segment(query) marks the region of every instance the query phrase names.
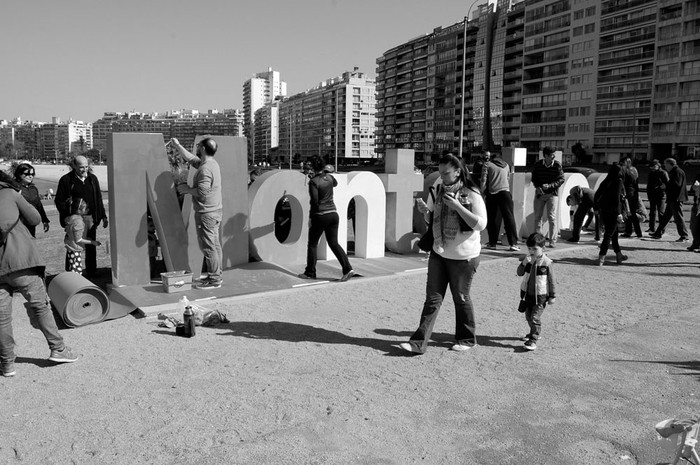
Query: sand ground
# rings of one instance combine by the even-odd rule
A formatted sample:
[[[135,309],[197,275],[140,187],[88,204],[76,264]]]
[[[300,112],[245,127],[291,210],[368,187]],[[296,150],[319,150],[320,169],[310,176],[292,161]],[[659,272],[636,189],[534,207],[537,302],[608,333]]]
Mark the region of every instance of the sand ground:
[[[60,330],[81,358],[77,363],[57,366],[47,361],[48,349],[41,333],[31,325],[18,296],[15,301],[14,324],[18,358],[15,378],[0,378],[0,463],[57,464],[553,464],[659,464],[673,457],[655,437],[654,423],[671,417],[700,417],[700,312],[699,307],[700,257],[668,237],[668,241],[626,239],[622,245],[631,258],[623,265],[593,266],[597,251],[592,245],[553,251],[558,283],[558,301],[543,314],[543,338],[536,352],[525,352],[518,338],[528,331],[523,316],[516,311],[519,284],[514,257],[482,262],[473,284],[479,346],[464,354],[448,351],[454,327],[453,301],[447,296],[426,355],[407,356],[394,346],[408,338],[417,325],[425,287],[425,272],[374,279],[366,279],[213,302],[206,306],[222,310],[232,322],[213,328],[200,328],[193,339],[179,338],[152,318],[127,317],[87,327]]]

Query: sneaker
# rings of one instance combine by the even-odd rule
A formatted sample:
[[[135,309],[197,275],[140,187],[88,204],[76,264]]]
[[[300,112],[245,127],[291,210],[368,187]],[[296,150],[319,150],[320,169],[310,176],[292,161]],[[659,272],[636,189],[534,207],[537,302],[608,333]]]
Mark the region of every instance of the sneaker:
[[[343,274],[341,278],[340,277],[340,282],[345,282],[347,281],[355,275],[355,274],[354,270],[351,270],[344,274]]]
[[[16,372],[14,368],[14,363],[12,362],[5,362],[7,363],[2,363],[1,368],[2,376],[7,377],[11,377],[15,376]]]
[[[476,344],[471,345],[464,343],[455,343],[455,344],[451,346],[449,350],[461,352],[467,351],[474,347]]]
[[[422,353],[415,347],[411,344],[407,342],[403,342],[405,343],[400,343],[398,347],[403,350],[409,352],[418,354]]]
[[[495,249],[498,247],[494,244],[486,244],[485,243],[484,248],[489,249]]]
[[[306,273],[301,273],[296,276],[302,279],[316,279],[316,276],[307,275]]]
[[[60,351],[56,350],[52,350],[50,355],[49,360],[58,363],[71,363],[77,361],[78,357],[74,355],[69,347],[65,346],[63,350]]]
[[[205,290],[221,288],[222,284],[222,280],[206,279],[195,285],[195,289]]]
[[[682,243],[686,243],[690,242],[689,238],[685,237],[682,237],[678,239],[674,242]]]
[[[644,232],[648,233],[652,234],[655,233],[655,229],[649,229]]]
[[[532,340],[536,341],[540,339],[539,337],[536,339],[533,338],[531,334],[530,335],[529,333],[524,336],[520,338],[520,341],[526,342],[527,341]]]
[[[509,247],[509,251],[516,252],[520,251],[522,249],[517,245],[512,245]]]
[[[532,351],[536,349],[537,347],[535,340],[530,339],[524,343],[524,348],[527,350]]]
[[[662,237],[661,235],[654,233],[653,233],[649,235],[650,238],[655,239],[661,239]]]

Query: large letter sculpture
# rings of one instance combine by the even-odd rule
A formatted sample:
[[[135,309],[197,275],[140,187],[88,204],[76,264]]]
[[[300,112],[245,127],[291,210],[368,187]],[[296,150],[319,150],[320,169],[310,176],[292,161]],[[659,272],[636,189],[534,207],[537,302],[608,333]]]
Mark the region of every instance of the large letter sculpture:
[[[148,255],[146,205],[150,210],[159,240],[163,259],[168,270],[190,270],[198,274],[203,260],[194,235],[194,222],[190,220],[191,212],[191,200],[185,203],[184,212],[180,210],[165,148],[162,134],[128,133],[114,133],[108,136],[108,167],[111,252],[113,281],[116,286],[146,284],[150,282]],[[215,136],[219,149],[216,156],[223,174],[224,216],[222,245],[224,250],[224,262],[228,267],[248,261],[246,226],[247,213],[247,179],[245,144],[243,138]],[[240,208],[240,202],[246,207]]]
[[[412,251],[413,245],[418,239],[413,232],[413,206],[414,192],[419,191],[423,188],[423,179],[422,175],[414,171],[414,151],[405,149],[388,149],[385,158],[385,173],[378,175],[383,182],[386,193],[386,225],[385,240],[387,248],[392,251],[402,253],[408,253]]]

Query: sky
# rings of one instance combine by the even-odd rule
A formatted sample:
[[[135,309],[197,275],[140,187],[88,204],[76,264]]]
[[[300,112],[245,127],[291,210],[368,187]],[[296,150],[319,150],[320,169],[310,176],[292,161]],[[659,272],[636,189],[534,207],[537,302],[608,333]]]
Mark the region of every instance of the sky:
[[[49,121],[55,117],[93,122],[109,111],[161,112],[173,109],[207,109],[242,108],[242,86],[245,81],[270,67],[280,73],[290,96],[357,67],[371,78],[376,78],[376,59],[389,49],[432,31],[437,26],[447,27],[463,20],[473,0],[250,0],[18,0],[3,2],[0,40],[3,45],[0,75],[0,120],[20,117],[24,120]]]

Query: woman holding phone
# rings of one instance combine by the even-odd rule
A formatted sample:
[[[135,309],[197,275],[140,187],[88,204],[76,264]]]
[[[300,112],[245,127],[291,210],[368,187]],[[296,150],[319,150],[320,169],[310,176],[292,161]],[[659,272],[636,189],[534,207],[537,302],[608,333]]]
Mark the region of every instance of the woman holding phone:
[[[418,208],[427,217],[432,211],[433,215],[432,225],[434,238],[433,248],[429,256],[426,291],[426,296],[418,328],[408,342],[400,343],[399,348],[419,355],[425,352],[439,311],[449,285],[454,300],[456,319],[455,342],[450,349],[456,351],[467,351],[476,345],[475,323],[474,312],[470,295],[471,283],[479,263],[481,244],[480,232],[485,229],[487,221],[485,204],[478,188],[469,177],[468,171],[459,158],[452,154],[446,154],[439,161],[440,179],[436,187],[435,202],[430,197],[427,204],[418,202]]]

